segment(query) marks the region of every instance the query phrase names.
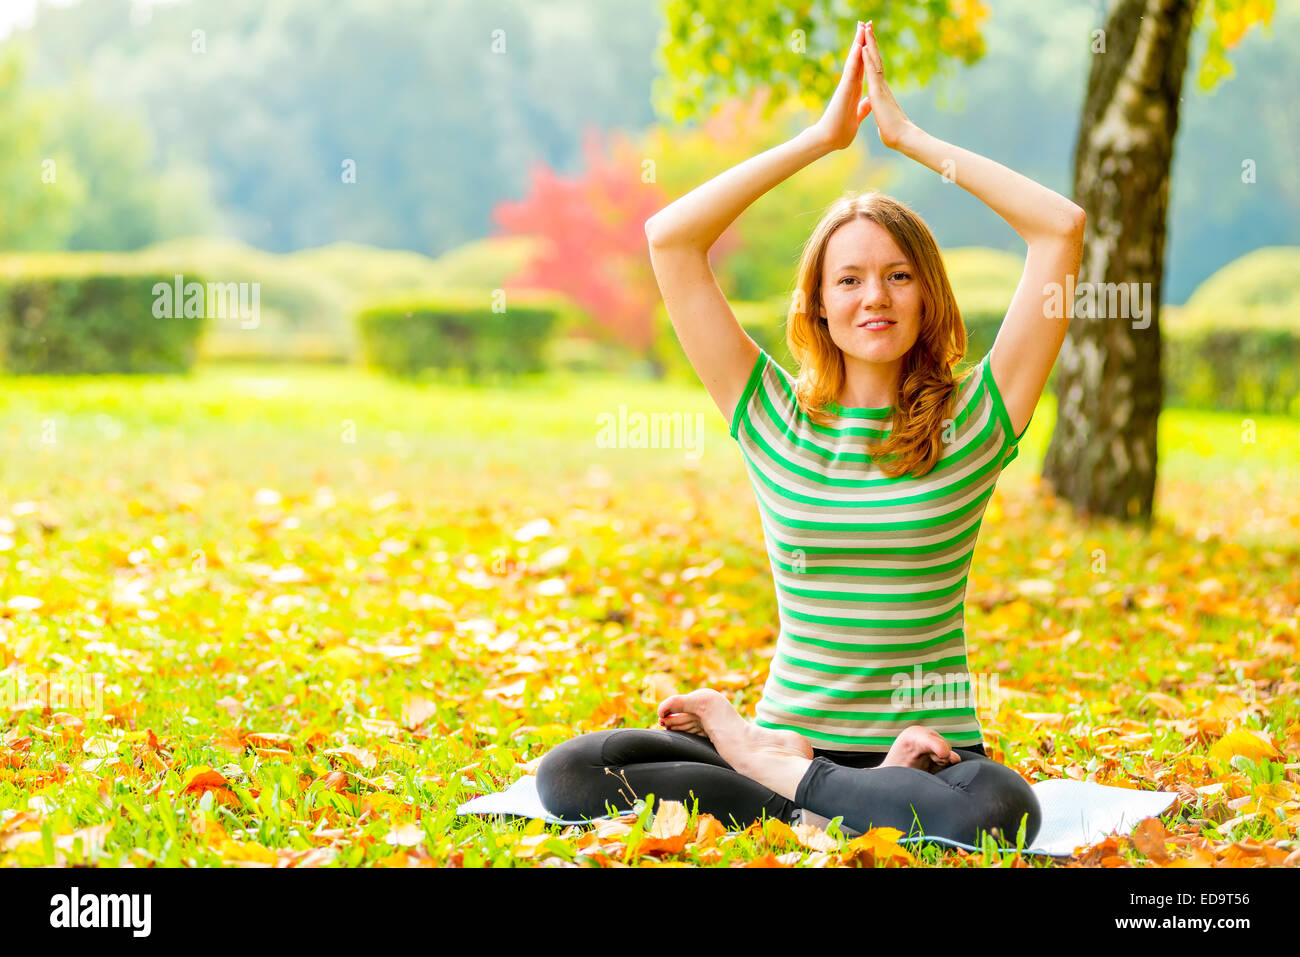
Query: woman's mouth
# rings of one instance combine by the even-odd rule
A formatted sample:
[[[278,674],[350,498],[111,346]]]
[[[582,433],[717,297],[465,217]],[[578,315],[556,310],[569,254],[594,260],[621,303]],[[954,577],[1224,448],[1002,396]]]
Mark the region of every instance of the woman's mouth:
[[[858,324],[859,328],[863,328],[871,330],[879,330],[888,328],[897,323],[889,320],[869,320]]]

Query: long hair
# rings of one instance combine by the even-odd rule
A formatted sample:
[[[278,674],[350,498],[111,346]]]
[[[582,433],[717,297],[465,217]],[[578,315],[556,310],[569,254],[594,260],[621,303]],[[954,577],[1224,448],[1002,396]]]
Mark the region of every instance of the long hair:
[[[821,284],[826,250],[830,237],[840,226],[856,218],[868,219],[888,231],[912,264],[920,283],[922,306],[918,339],[904,357],[898,396],[893,405],[890,435],[865,450],[886,476],[897,477],[910,472],[919,477],[929,472],[943,454],[945,422],[961,383],[973,369],[956,378],[952,369],[966,353],[967,340],[965,328],[935,239],[925,222],[906,205],[875,190],[842,197],[830,206],[804,246],[786,324],[787,345],[799,368],[795,394],[803,411],[816,423],[827,426],[834,417],[824,407],[837,402],[846,379],[843,353],[831,337],[827,322],[822,316]]]

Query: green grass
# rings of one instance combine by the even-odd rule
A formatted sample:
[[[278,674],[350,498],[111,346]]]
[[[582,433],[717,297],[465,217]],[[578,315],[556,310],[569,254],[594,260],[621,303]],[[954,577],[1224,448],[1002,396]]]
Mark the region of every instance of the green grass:
[[[0,390],[0,602],[0,666],[49,675],[102,672],[104,714],[0,708],[0,811],[35,814],[10,829],[30,836],[8,845],[0,822],[0,862],[201,865],[315,852],[322,863],[355,865],[397,860],[412,823],[424,834],[404,852],[432,862],[525,864],[525,826],[455,816],[465,797],[502,787],[555,743],[609,720],[648,727],[655,707],[640,682],[660,673],[682,688],[715,683],[751,715],[765,676],[777,615],[754,497],[723,418],[700,388],[602,377],[542,376],[513,389],[404,384],[346,367],[210,366],[189,377],[7,378]],[[1147,787],[1222,782],[1231,798],[1292,784],[1297,734],[1294,609],[1300,553],[1296,420],[1254,416],[1255,443],[1243,443],[1242,415],[1169,410],[1161,416],[1157,523],[1150,536],[1111,522],[1082,523],[1035,483],[1055,412],[1046,396],[982,527],[966,600],[971,670],[998,673],[1007,700],[980,719],[995,755],[1033,779],[1073,769],[1103,783],[1126,779]],[[628,409],[702,416],[698,459],[679,449],[600,448],[596,417]],[[1274,759],[1228,766],[1207,755],[1222,733],[1209,709],[1224,696],[1252,694],[1259,703],[1230,724],[1262,729],[1281,750]],[[1207,839],[1294,840],[1295,825],[1275,815],[1238,823],[1229,838],[1205,823]],[[753,836],[734,838],[714,866],[763,856],[766,846]],[[1185,703],[1191,727],[1151,710],[1152,690]],[[229,786],[184,788],[197,766],[220,769]],[[933,846],[912,851],[922,863],[955,865],[961,857]],[[556,859],[581,860],[572,833],[550,845]],[[247,732],[292,735],[283,748],[239,740]],[[401,716],[414,695],[429,703],[407,730]],[[338,747],[367,750],[375,763],[356,767]],[[988,852],[963,863],[999,864]],[[1054,725],[1024,715],[1062,715]],[[26,611],[17,595],[43,602]]]

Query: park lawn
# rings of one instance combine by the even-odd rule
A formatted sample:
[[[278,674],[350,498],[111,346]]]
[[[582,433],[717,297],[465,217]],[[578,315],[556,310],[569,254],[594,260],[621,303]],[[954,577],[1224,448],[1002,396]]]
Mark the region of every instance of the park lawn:
[[[514,388],[403,384],[345,367],[212,366],[191,377],[45,377],[0,379],[0,670],[0,862],[9,865],[307,865],[656,864],[833,866],[901,861],[944,866],[1045,865],[1040,859],[893,845],[887,832],[853,844],[771,826],[731,835],[668,807],[652,839],[653,804],[624,828],[570,829],[456,816],[461,801],[508,785],[557,742],[598,727],[654,725],[654,705],[667,690],[716,686],[752,717],[775,641],[776,606],[753,492],[721,415],[699,388],[551,374]],[[1300,594],[1300,478],[1294,466],[1300,421],[1173,409],[1161,416],[1158,519],[1149,536],[1105,521],[1086,526],[1036,481],[1054,412],[1048,395],[988,508],[966,595],[971,671],[997,675],[999,692],[980,714],[989,753],[1032,780],[1064,776],[1182,794],[1160,828],[1092,848],[1075,863],[1278,864],[1296,849],[1300,745],[1296,671]],[[679,412],[703,426],[672,448],[606,447],[597,416],[618,418],[620,403],[630,412]]]

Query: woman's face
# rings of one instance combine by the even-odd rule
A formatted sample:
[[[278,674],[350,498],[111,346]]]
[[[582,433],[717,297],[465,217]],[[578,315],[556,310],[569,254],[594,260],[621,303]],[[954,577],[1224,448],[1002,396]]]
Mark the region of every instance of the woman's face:
[[[866,219],[856,218],[839,227],[829,239],[823,266],[821,294],[823,308],[832,340],[846,354],[865,361],[889,362],[905,356],[919,337],[922,304],[920,283],[914,267],[886,229]],[[866,321],[877,318],[891,320],[894,324],[875,329],[866,326]]]

